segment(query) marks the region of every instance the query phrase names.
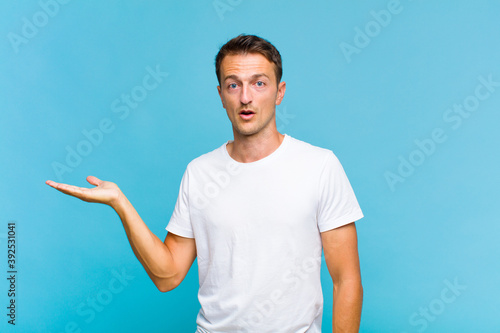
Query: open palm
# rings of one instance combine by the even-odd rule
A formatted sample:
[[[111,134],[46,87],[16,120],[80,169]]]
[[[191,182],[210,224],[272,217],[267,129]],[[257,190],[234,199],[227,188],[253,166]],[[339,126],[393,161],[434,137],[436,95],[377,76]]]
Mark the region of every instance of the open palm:
[[[93,176],[88,176],[87,181],[91,184],[97,186],[93,188],[86,188],[65,184],[59,183],[49,180],[46,181],[47,184],[63,193],[73,196],[87,202],[91,202],[107,204],[111,206],[120,199],[121,192],[119,188],[115,183],[107,181],[103,181]]]

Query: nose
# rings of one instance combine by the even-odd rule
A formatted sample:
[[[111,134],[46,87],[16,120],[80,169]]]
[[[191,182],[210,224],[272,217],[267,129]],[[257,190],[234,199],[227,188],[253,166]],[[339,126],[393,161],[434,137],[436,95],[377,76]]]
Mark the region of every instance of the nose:
[[[241,90],[240,101],[242,104],[246,105],[251,103],[252,101],[252,94],[251,89],[248,85],[244,84]]]

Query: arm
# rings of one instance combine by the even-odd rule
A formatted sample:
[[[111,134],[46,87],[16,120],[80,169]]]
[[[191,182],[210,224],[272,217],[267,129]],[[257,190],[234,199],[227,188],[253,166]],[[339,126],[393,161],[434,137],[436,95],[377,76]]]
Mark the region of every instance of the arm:
[[[133,251],[158,289],[163,292],[170,291],[179,285],[186,275],[196,256],[195,239],[185,238],[169,233],[163,242],[151,232],[132,205],[118,187],[113,182],[102,181],[90,175],[86,180],[97,187],[89,189],[54,182],[49,180],[47,184],[64,193],[88,202],[102,203],[111,206],[117,213],[121,220]]]
[[[332,327],[334,333],[353,332],[359,332],[362,305],[363,291],[361,281],[359,260],[357,246],[357,235],[354,222],[335,229],[329,230],[321,233],[323,247],[326,263],[334,284],[333,297],[333,322]]]

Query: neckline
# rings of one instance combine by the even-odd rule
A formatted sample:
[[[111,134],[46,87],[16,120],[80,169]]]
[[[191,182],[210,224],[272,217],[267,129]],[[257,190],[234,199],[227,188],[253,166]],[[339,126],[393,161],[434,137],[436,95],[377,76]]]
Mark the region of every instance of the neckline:
[[[256,161],[246,163],[237,161],[230,156],[227,150],[227,144],[228,144],[234,141],[235,140],[229,140],[221,147],[226,158],[227,159],[228,159],[233,163],[237,164],[238,165],[243,165],[247,166],[261,164],[273,159],[278,155],[285,149],[289,142],[291,137],[287,134],[285,132],[283,140],[279,146],[270,154],[265,157],[260,159]]]

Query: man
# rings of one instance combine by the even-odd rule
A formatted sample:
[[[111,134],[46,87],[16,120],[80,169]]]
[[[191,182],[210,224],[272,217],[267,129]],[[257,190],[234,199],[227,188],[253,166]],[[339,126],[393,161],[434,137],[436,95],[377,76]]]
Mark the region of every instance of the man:
[[[90,176],[86,179],[96,188],[88,189],[47,181],[50,186],[86,201],[108,204],[115,209],[121,219],[134,253],[160,291],[167,292],[179,286],[197,256],[200,287],[198,296],[201,306],[197,319],[198,333],[237,332],[302,332],[321,333],[323,298],[320,280],[321,254],[323,249],[328,269],[334,283],[333,300],[333,332],[358,332],[362,302],[362,293],[355,223],[363,215],[339,161],[331,151],[314,146],[277,132],[274,110],[284,97],[286,86],[281,80],[282,70],[280,54],[272,44],[256,36],[241,35],[224,44],[216,58],[216,72],[219,83],[218,90],[222,103],[232,124],[234,138],[215,150],[195,159],[188,165],[182,180],[175,209],[166,228],[168,233],[163,242],[151,232],[116,184]]]

